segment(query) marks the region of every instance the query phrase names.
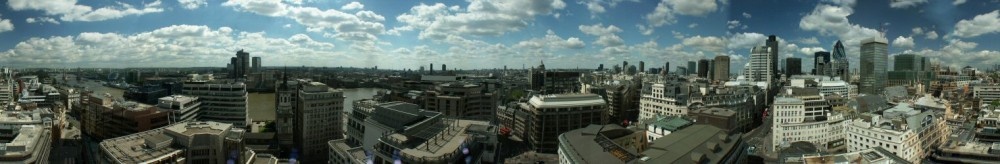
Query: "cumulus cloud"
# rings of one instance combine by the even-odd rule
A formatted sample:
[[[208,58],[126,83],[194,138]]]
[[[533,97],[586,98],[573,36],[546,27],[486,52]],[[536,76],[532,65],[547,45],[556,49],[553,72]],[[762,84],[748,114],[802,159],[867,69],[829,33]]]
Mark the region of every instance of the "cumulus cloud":
[[[161,7],[161,1],[157,0],[143,5],[143,8],[137,8],[125,3],[121,3],[117,6],[108,6],[95,9],[90,6],[77,4],[77,0],[47,0],[43,1],[33,0],[11,0],[6,3],[13,11],[32,10],[38,10],[43,11],[45,15],[52,16],[58,16],[61,21],[69,22],[78,21],[82,21],[86,22],[107,20],[120,18],[128,16],[135,16],[153,13],[158,13],[164,11]]]
[[[937,39],[939,35],[935,32],[937,31],[931,31],[926,33],[926,37],[924,38],[932,40]]]
[[[221,4],[224,6],[232,7],[238,11],[248,12],[268,16],[289,18],[306,27],[306,31],[320,33],[325,37],[335,38],[346,41],[353,41],[350,47],[362,52],[372,52],[381,51],[377,45],[381,44],[378,40],[377,35],[386,34],[386,29],[383,23],[385,19],[384,17],[371,11],[363,10],[352,13],[345,12],[334,9],[327,9],[325,10],[314,7],[305,7],[297,5],[290,5],[286,4],[280,0],[232,0]]]
[[[0,19],[0,33],[6,32],[8,31],[12,31],[14,30],[14,26],[13,25],[9,19],[3,19],[1,16]]]
[[[591,13],[591,17],[594,18],[599,14],[606,12],[606,8],[614,8],[617,4],[625,1],[632,2],[639,2],[639,0],[578,0],[578,4],[585,6],[587,10]]]
[[[604,26],[600,24],[588,25],[581,25],[578,27],[581,32],[588,35],[596,36],[599,38],[593,43],[607,47],[611,47],[624,45],[624,40],[615,34],[623,31],[619,28],[613,25]]]
[[[803,47],[805,48],[800,48],[798,51],[803,54],[807,56],[814,56],[816,52],[824,51],[828,51],[821,47]]]
[[[428,38],[440,40],[445,39],[451,35],[460,35],[498,36],[510,32],[518,31],[526,27],[534,20],[536,16],[552,14],[556,11],[565,8],[566,4],[561,0],[471,0],[469,5],[463,8],[457,7],[448,7],[441,3],[437,3],[432,5],[422,4],[412,7],[409,12],[397,16],[396,20],[405,25],[397,29],[416,29],[421,30],[419,38],[424,39]]]
[[[965,38],[969,38],[987,34],[997,33],[1000,32],[1000,10],[994,10],[994,11],[976,16],[969,20],[962,20],[956,23],[954,32],[949,35]]]
[[[207,5],[207,1],[205,0],[178,0],[178,2],[181,6],[182,8],[190,10],[196,9],[202,7],[200,6],[205,6]]]
[[[754,46],[763,45],[769,36],[758,33],[737,33],[728,37],[728,42],[727,47],[730,49],[740,50],[744,49],[748,49]]]
[[[748,13],[744,12],[742,14],[743,17],[748,19],[752,18],[752,15]]]
[[[706,36],[704,37],[699,35],[694,37],[686,38],[681,42],[685,46],[693,47],[699,50],[704,51],[719,53],[723,53],[726,47],[727,42],[723,38],[712,36]]]
[[[359,10],[364,8],[364,5],[356,1],[343,5],[341,8],[341,10]]]
[[[729,29],[733,29],[737,28],[741,26],[741,22],[738,20],[730,20],[732,21],[727,21],[727,28]]]
[[[928,1],[926,0],[894,0],[890,1],[890,7],[893,8],[907,8],[916,6],[920,4],[925,3]]]
[[[954,0],[952,4],[958,6],[956,5],[960,5],[966,3],[966,0]]]
[[[943,66],[956,67],[972,66],[977,67],[991,66],[996,63],[1000,62],[1000,58],[996,56],[1000,56],[1000,51],[984,50],[975,50],[978,44],[973,42],[967,42],[956,39],[948,40],[948,44],[939,50],[925,49],[917,51],[915,50],[908,50],[901,52],[905,54],[914,54],[926,56],[935,62],[942,64]]]
[[[820,43],[816,37],[811,37],[807,38],[801,38],[796,41],[802,44],[813,45],[818,44]]]
[[[848,19],[849,15],[853,14],[853,1],[840,1],[838,5],[819,4],[808,14],[801,19],[799,25],[800,29],[807,31],[814,31],[823,36],[834,36],[841,40],[845,47],[848,55],[848,60],[853,63],[859,62],[857,54],[860,54],[860,40],[880,36],[879,31],[851,23]]]
[[[642,17],[647,20],[647,25],[639,27],[645,32],[642,33],[648,35],[652,33],[653,28],[676,23],[677,21],[675,14],[694,16],[705,16],[718,10],[718,6],[714,0],[662,0],[657,5],[652,12],[645,15]]]
[[[907,37],[899,36],[892,41],[892,46],[897,47],[904,49],[910,49],[914,48],[915,44],[913,38],[911,37]]]
[[[56,19],[49,17],[39,17],[35,18],[26,18],[26,23],[46,23],[57,24],[61,24]]]
[[[174,25],[150,31],[127,35],[115,33],[104,33],[86,32],[73,36],[55,36],[44,38],[31,38],[17,44],[11,49],[0,52],[0,57],[4,58],[7,65],[36,66],[56,66],[75,65],[80,66],[111,65],[128,67],[169,66],[222,66],[236,49],[245,49],[255,56],[261,56],[268,61],[288,61],[305,62],[304,65],[314,65],[327,64],[314,61],[329,61],[345,55],[333,51],[334,44],[317,41],[304,34],[297,34],[287,38],[269,38],[262,32],[237,32],[227,26],[213,29],[206,26],[184,25]]]
[[[540,49],[552,49],[556,48],[575,49],[580,49],[585,47],[585,43],[578,38],[572,37],[565,39],[556,35],[554,31],[548,29],[546,36],[539,38],[535,38],[519,42],[513,47],[517,48]]]

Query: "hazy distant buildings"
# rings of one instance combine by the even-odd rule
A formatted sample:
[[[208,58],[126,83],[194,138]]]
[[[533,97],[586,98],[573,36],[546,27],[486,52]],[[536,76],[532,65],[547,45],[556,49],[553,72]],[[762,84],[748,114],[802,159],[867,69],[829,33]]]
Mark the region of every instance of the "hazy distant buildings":
[[[257,73],[261,71],[262,71],[261,62],[261,57],[252,57],[252,65],[251,69],[253,73]]]
[[[867,94],[878,95],[883,94],[887,79],[888,49],[887,50],[888,40],[881,36],[877,36],[872,38],[866,39],[861,41],[860,70],[860,86],[859,84],[860,93]]]
[[[681,75],[685,75],[696,74],[697,70],[697,62],[695,61],[688,61],[688,64],[686,68],[687,68],[687,72],[686,72]]]
[[[476,85],[463,82],[452,82],[438,85],[432,90],[425,92],[424,108],[428,110],[440,112],[448,116],[465,119],[476,120],[490,120],[494,113],[495,106],[494,95],[487,90],[485,86]]]
[[[785,69],[784,74],[785,72],[786,77],[790,77],[794,75],[801,75],[802,73],[802,63],[801,58],[791,57],[785,59]]]
[[[819,51],[814,53],[814,69],[812,70],[812,74],[815,75],[819,75],[828,76],[832,75],[833,71],[832,70],[830,57],[830,53],[825,51]]]
[[[545,70],[544,63],[542,63],[539,67],[532,70],[530,77],[531,89],[543,94],[553,94],[572,93],[579,92],[582,86],[579,80],[581,73],[577,72],[563,72],[549,71]]]
[[[711,62],[709,60],[705,59],[700,59],[698,62],[697,73],[698,77],[705,78],[709,78],[709,66]]]
[[[250,60],[249,53],[242,50],[238,50],[235,57],[231,58],[229,66],[231,66],[229,72],[229,76],[232,78],[245,78],[249,73],[251,66]]]
[[[714,62],[713,67],[712,65],[714,71],[712,79],[714,81],[728,81],[730,74],[729,72],[730,68],[730,60],[729,56],[719,55],[714,58]]]
[[[243,82],[235,81],[227,79],[217,80],[210,74],[189,74],[187,79],[183,84],[183,91],[185,95],[189,95],[197,97],[202,101],[202,107],[199,115],[201,121],[213,121],[232,124],[237,127],[246,127],[249,123],[249,118],[247,114],[247,95],[246,86]]]

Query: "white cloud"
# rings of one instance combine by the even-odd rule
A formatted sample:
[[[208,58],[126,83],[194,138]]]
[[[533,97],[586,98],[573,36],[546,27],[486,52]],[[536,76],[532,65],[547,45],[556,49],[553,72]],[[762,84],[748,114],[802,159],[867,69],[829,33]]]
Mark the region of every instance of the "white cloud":
[[[691,23],[693,24],[689,24],[688,27],[689,28],[694,28],[698,26],[698,24],[696,23]]]
[[[838,5],[848,7],[854,6],[856,4],[856,0],[823,0],[823,1]]]
[[[1000,58],[996,57],[1000,55],[1000,51],[986,50],[982,50],[978,51],[974,50],[978,44],[973,42],[967,42],[956,39],[948,40],[948,44],[939,50],[925,49],[917,51],[913,50],[907,50],[901,53],[908,54],[913,54],[922,55],[931,59],[931,61],[942,64],[943,66],[956,67],[972,66],[981,68],[991,66],[1000,61]]]
[[[207,1],[205,0],[178,0],[178,2],[181,6],[182,8],[190,10],[196,9],[202,7],[200,6],[205,6],[207,5]]]
[[[879,36],[879,32],[873,29],[860,26],[861,25],[853,24],[847,19],[849,15],[853,14],[853,9],[849,6],[852,6],[851,2],[844,2],[838,6],[823,4],[817,5],[812,12],[803,17],[800,21],[799,26],[802,30],[819,32],[821,36],[834,36],[841,40],[845,47],[848,55],[848,59],[853,63],[859,62],[857,54],[860,54],[860,40],[869,38]]]
[[[935,32],[937,31],[931,31],[926,33],[926,37],[924,38],[932,40],[937,39],[939,35]]]
[[[624,45],[624,40],[615,34],[623,30],[613,25],[603,26],[603,24],[595,24],[593,25],[581,25],[578,27],[581,32],[588,35],[596,36],[599,38],[593,43],[607,47],[611,47],[620,46]]]
[[[597,14],[602,13],[603,13],[607,10],[602,6],[600,5],[598,1],[590,1],[585,3],[586,7],[587,6],[588,11],[590,11],[592,15],[592,17]]]
[[[276,38],[266,37],[264,32],[238,32],[226,26],[214,29],[205,26],[183,25],[174,25],[150,31],[133,34],[103,33],[86,32],[73,36],[54,36],[46,38],[31,38],[21,42],[9,50],[0,52],[0,57],[5,59],[5,65],[36,66],[86,66],[109,65],[124,67],[150,67],[223,66],[237,49],[245,49],[254,56],[261,56],[267,61],[266,65],[274,65],[283,61],[292,61],[306,65],[328,65],[330,61],[339,61],[350,56],[333,50],[334,44],[314,40],[303,34],[297,34],[287,38]],[[345,65],[351,63],[341,62]]]
[[[286,10],[289,6],[285,4],[280,0],[231,0],[223,3],[222,6],[228,6],[233,7],[239,11],[249,12],[267,16],[272,16],[276,17],[286,15],[288,11]]]
[[[798,49],[798,51],[806,56],[814,56],[816,52],[822,51],[826,51],[824,48],[820,47],[806,47]]]
[[[578,0],[578,4],[585,6],[590,13],[591,14],[591,18],[596,18],[598,14],[600,14],[606,12],[607,8],[614,8],[617,4],[625,1],[634,2],[639,2],[639,0]]]
[[[892,46],[897,47],[904,49],[910,49],[914,48],[915,44],[913,38],[911,37],[907,37],[899,36],[892,41]]]
[[[689,46],[697,48],[698,50],[719,53],[723,53],[728,43],[723,39],[718,37],[712,36],[708,36],[704,37],[700,36],[689,37],[691,38],[686,38],[681,42],[685,46]]]
[[[922,28],[918,27],[915,27],[911,30],[914,35],[919,35],[924,33],[922,32],[924,32]]]
[[[997,33],[1000,32],[1000,10],[994,10],[994,11],[976,16],[970,20],[962,20],[956,23],[954,32],[949,35],[965,38],[969,38],[987,34]]]
[[[61,24],[56,19],[49,17],[39,17],[35,18],[26,18],[26,23],[46,23],[57,24]]]
[[[382,51],[376,46],[383,43],[379,42],[377,35],[386,34],[386,29],[383,23],[384,17],[371,11],[364,10],[358,11],[352,14],[334,9],[329,9],[325,10],[313,7],[305,7],[297,5],[288,5],[279,0],[230,0],[221,5],[231,7],[239,11],[249,12],[267,16],[289,18],[306,27],[306,31],[320,33],[325,37],[335,38],[346,41],[353,41],[350,47],[363,52],[369,52]]]
[[[356,1],[354,1],[347,4],[346,4],[339,9],[343,10],[359,10],[364,8],[364,5]]]
[[[752,18],[752,15],[748,13],[744,12],[742,14],[743,17],[748,19]]]
[[[891,0],[890,3],[890,7],[895,8],[904,8],[913,7],[923,3],[925,3],[928,1],[926,0]]]
[[[958,6],[956,5],[960,5],[966,3],[966,0],[954,0],[955,1],[951,4]]]
[[[2,19],[2,17],[0,17],[0,33],[6,32],[8,31],[12,31],[14,30],[14,26],[13,25],[9,19]]]
[[[578,38],[572,37],[565,39],[556,35],[554,31],[548,29],[546,36],[539,38],[535,38],[519,42],[513,47],[518,48],[541,49],[563,48],[568,49],[580,49],[585,47],[585,43]]]
[[[727,21],[727,28],[730,29],[734,29],[741,26],[741,22],[738,20],[730,20],[732,21]]]
[[[100,21],[120,18],[128,16],[135,16],[153,13],[158,13],[164,11],[160,6],[161,2],[159,0],[146,4],[140,9],[136,8],[131,5],[123,3],[119,3],[120,6],[108,6],[95,9],[90,6],[77,4],[77,0],[47,0],[43,1],[33,0],[11,0],[6,3],[13,11],[32,10],[39,10],[43,11],[45,15],[54,16],[59,16],[60,20],[68,22],[79,21],[89,22],[92,21]]]
[[[763,45],[766,40],[767,40],[768,36],[758,33],[738,33],[728,37],[728,42],[727,47],[730,49],[739,50],[748,49],[754,46]]]
[[[653,28],[673,24],[677,22],[676,14],[694,16],[705,16],[718,10],[718,6],[714,0],[662,0],[657,5],[652,12],[645,15],[643,17],[647,22],[647,26],[639,28],[647,35],[652,33]]]
[[[816,37],[810,37],[808,38],[801,38],[797,40],[800,43],[809,45],[813,45],[818,44],[820,43]]]
[[[469,5],[464,8],[454,6],[448,7],[441,3],[437,3],[432,5],[422,4],[412,7],[409,12],[397,16],[396,20],[404,25],[393,28],[389,33],[395,35],[402,31],[420,30],[419,39],[429,39],[453,43],[457,40],[462,40],[465,35],[488,36],[499,36],[511,32],[518,31],[528,26],[538,16],[554,14],[558,10],[565,8],[566,4],[561,0],[507,0],[503,1],[489,0],[471,0]]]

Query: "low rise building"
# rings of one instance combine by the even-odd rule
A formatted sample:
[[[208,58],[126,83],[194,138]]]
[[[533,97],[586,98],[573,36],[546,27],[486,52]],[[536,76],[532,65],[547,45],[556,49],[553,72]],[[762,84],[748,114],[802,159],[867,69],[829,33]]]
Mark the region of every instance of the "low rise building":
[[[705,125],[693,125],[666,136],[651,143],[646,150],[641,153],[637,163],[739,163],[746,163],[746,153],[747,145],[742,139],[742,133],[737,132],[733,133],[728,133],[722,129],[713,126]]]
[[[252,151],[243,148],[242,141],[243,129],[235,128],[231,124],[215,122],[182,122],[164,127],[119,137],[103,140],[99,145],[101,156],[100,163],[194,163],[221,164],[229,162],[246,163],[253,158]]]
[[[559,145],[558,152],[560,163],[627,163],[637,161],[639,154],[647,147],[647,142],[644,131],[637,128],[626,128],[615,124],[605,125],[592,124],[586,127],[569,131],[559,135]]]
[[[201,103],[197,97],[181,95],[174,95],[170,96],[164,97],[159,98],[159,102],[156,106],[162,110],[170,112],[170,122],[194,121],[198,116],[201,107]]]
[[[862,114],[860,118],[852,120],[846,123],[847,141],[847,147],[848,151],[859,151],[875,147],[881,147],[905,159],[910,162],[917,163],[921,161],[925,155],[930,153],[933,149],[933,145],[940,144],[950,132],[942,113],[928,110],[923,111],[915,110],[906,103],[901,103],[894,107],[878,113],[868,113]]]
[[[935,148],[933,153],[927,157],[931,161],[943,163],[980,163],[984,164],[989,163],[995,163],[1000,160],[1000,142],[987,142],[965,141],[950,141],[952,142],[947,142]]]
[[[799,98],[785,97],[778,97],[775,101],[771,111],[773,112],[772,137],[772,142],[774,150],[778,150],[789,145],[791,143],[803,141],[816,145],[818,150],[825,152],[834,152],[844,150],[845,146],[844,119],[843,115],[830,113],[821,107],[817,108],[807,108],[807,102]]]
[[[52,113],[47,109],[42,108],[31,111],[0,111],[0,147],[4,148],[0,150],[0,163],[45,163],[49,160],[50,152],[52,148],[52,133],[53,122]]]
[[[645,126],[646,130],[647,142],[651,142],[664,136],[668,135],[672,132],[685,128],[693,124],[691,121],[682,117],[672,116],[658,116],[649,121],[645,121]]]

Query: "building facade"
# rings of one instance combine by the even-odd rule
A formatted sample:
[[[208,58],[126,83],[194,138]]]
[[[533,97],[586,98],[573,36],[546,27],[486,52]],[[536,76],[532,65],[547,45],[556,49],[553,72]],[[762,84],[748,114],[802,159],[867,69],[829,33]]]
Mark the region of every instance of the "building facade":
[[[719,55],[714,58],[714,65],[712,66],[714,71],[712,79],[714,81],[728,81],[730,76],[730,60],[729,56],[727,56]]]
[[[488,91],[484,86],[462,82],[453,82],[436,85],[433,90],[425,92],[423,107],[428,110],[437,111],[449,116],[465,119],[476,120],[489,120],[493,117],[495,105],[493,94]]]
[[[913,163],[919,163],[924,157],[924,155],[931,153],[933,146],[944,142],[950,131],[944,118],[940,116],[943,113],[938,113],[934,111],[923,111],[915,110],[908,105],[910,104],[901,103],[895,107],[883,111],[881,115],[872,113],[862,114],[861,118],[852,120],[846,123],[847,141],[847,151],[860,151],[875,147],[881,147]]]
[[[174,95],[170,96],[164,97],[159,98],[159,102],[156,106],[171,113],[169,120],[171,123],[178,122],[189,121],[193,121],[197,119],[200,112],[201,103],[197,97],[181,95]]]
[[[526,128],[525,139],[531,143],[533,149],[542,153],[556,153],[558,148],[558,135],[570,130],[581,128],[591,124],[603,124],[606,120],[606,113],[607,104],[605,100],[598,95],[594,94],[560,94],[556,95],[542,95],[534,96],[527,102],[519,104],[520,108],[530,114],[530,117]]]
[[[888,66],[888,40],[881,36],[861,40],[860,71],[860,86],[859,84],[860,93],[866,94],[877,95],[883,94],[887,79]]]
[[[301,155],[300,161],[308,163],[325,161],[329,150],[328,146],[318,143],[325,143],[331,140],[343,138],[342,120],[343,118],[344,96],[341,90],[330,88],[325,84],[317,82],[305,81],[301,81],[301,88],[297,94],[297,111],[295,111],[295,130],[294,135],[296,145]]]

